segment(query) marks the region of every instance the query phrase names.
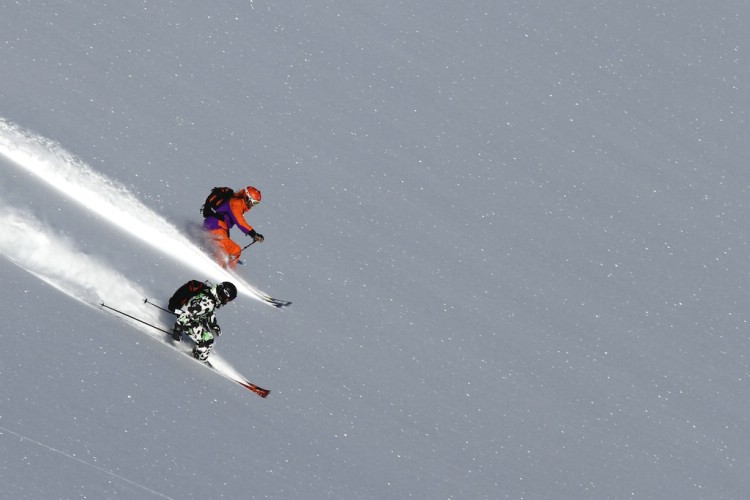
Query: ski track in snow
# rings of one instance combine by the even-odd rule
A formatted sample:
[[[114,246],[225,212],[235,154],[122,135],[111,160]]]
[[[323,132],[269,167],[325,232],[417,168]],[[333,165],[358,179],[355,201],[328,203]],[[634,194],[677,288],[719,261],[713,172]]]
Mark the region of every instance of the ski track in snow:
[[[140,483],[136,482],[105,468],[84,460],[72,454],[48,445],[40,441],[31,438],[27,436],[11,430],[5,427],[0,426],[0,435],[7,433],[12,435],[24,442],[28,442],[69,459],[106,474],[112,477],[153,495],[171,500],[173,498],[152,489]]]
[[[239,292],[259,300],[264,294],[240,278],[224,270],[168,222],[140,202],[124,187],[103,176],[75,158],[57,144],[23,130],[0,118],[0,154],[8,158],[14,165],[29,172],[130,234],[160,250],[166,255],[207,275],[215,281],[230,280],[236,284]],[[0,235],[0,253],[19,266],[67,295],[92,307],[97,307],[101,304],[130,304],[135,296],[142,299],[151,295],[97,257],[83,253],[72,239],[60,234],[42,222],[30,212],[11,206],[0,199],[0,226],[4,228]],[[162,332],[121,316],[121,318],[152,337],[183,352],[188,352],[187,342],[177,348]],[[211,359],[217,371],[230,380],[245,381],[241,374],[214,352]],[[160,311],[141,308],[136,311],[123,310],[161,328],[169,328],[160,323]]]

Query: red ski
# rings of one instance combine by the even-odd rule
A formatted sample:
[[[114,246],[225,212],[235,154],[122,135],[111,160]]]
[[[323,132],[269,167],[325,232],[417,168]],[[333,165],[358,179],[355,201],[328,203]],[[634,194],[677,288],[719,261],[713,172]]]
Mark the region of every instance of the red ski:
[[[171,332],[147,322],[143,320],[102,303],[100,303],[101,307],[129,318],[143,324],[167,334],[171,336]],[[246,380],[245,381],[237,380],[231,377],[227,377],[241,385],[243,387],[253,392],[263,398],[267,397],[271,390],[264,389]],[[213,370],[218,371],[208,360],[198,360],[192,356],[192,353],[181,351],[183,354]],[[169,311],[158,306],[155,306],[168,312]],[[146,298],[145,302],[151,303]],[[172,347],[176,349],[173,345]]]
[[[271,390],[266,390],[247,381],[243,382],[238,381],[239,384],[249,390],[255,393],[261,397],[264,398],[268,396]]]

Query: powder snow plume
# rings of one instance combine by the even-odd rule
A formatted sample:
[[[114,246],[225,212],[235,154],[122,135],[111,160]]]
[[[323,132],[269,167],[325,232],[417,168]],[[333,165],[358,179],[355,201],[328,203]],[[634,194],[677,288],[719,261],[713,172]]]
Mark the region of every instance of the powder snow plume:
[[[72,240],[47,227],[30,213],[4,205],[0,199],[0,205],[3,209],[0,213],[0,227],[4,227],[0,234],[0,252],[15,263],[66,294],[89,304],[95,304],[102,301],[115,302],[126,302],[134,297],[145,296],[144,291],[112,269],[105,263],[80,251]],[[118,282],[117,288],[111,285]]]
[[[35,178],[48,184],[123,231],[162,251],[166,255],[201,272],[216,281],[231,280],[237,287],[239,292],[254,298],[262,297],[263,293],[219,266],[168,222],[140,202],[124,187],[96,172],[54,143],[28,132],[0,119],[0,154],[8,159],[13,166],[33,174]],[[104,259],[84,252],[75,239],[60,232],[27,209],[16,206],[0,197],[0,253],[20,267],[69,296],[92,307],[98,307],[102,304],[131,304],[133,297],[146,297],[150,295],[138,285],[114,269]],[[122,315],[122,319],[140,330],[182,352],[190,349],[186,341],[175,346],[164,333]],[[227,379],[243,383],[244,377],[226,361],[214,352],[212,360],[215,370]],[[160,328],[165,328],[160,322],[161,313],[155,308],[141,308],[136,311],[122,310]]]
[[[0,118],[0,154],[6,157],[17,167],[23,169],[93,212],[103,217],[121,230],[134,236],[174,259],[204,274],[216,281],[230,280],[237,285],[238,292],[257,299],[261,298],[264,294],[242,279],[229,273],[207,256],[198,246],[188,239],[174,226],[142,203],[125,187],[97,172],[62,148],[59,144],[25,130]],[[41,276],[54,275],[54,270],[34,270],[42,259],[38,259],[32,254],[19,255],[8,249],[7,244],[0,249],[17,263]],[[75,292],[65,291],[70,294],[83,293],[79,289]],[[42,238],[47,229],[41,228]],[[100,290],[100,295],[107,292]]]

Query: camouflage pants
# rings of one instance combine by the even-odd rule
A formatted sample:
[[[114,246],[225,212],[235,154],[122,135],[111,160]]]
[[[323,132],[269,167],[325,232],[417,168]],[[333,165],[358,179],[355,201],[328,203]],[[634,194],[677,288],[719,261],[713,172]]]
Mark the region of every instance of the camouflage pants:
[[[213,347],[214,341],[214,335],[211,329],[204,325],[197,325],[197,326],[189,330],[188,335],[197,345],[193,348],[193,356],[202,361],[207,359]]]

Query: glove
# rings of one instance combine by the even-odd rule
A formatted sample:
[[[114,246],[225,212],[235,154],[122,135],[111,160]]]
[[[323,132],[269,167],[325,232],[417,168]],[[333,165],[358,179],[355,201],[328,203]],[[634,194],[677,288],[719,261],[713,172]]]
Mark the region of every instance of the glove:
[[[251,237],[252,237],[255,242],[263,242],[264,238],[262,234],[258,233],[254,230],[252,230],[247,234]]]
[[[221,335],[222,331],[219,325],[218,324],[214,324],[212,330],[215,337],[219,337]]]
[[[173,328],[172,335],[172,339],[175,341],[180,342],[183,334],[184,328],[182,325],[175,325]]]

